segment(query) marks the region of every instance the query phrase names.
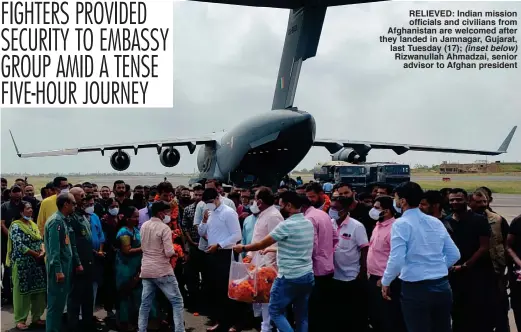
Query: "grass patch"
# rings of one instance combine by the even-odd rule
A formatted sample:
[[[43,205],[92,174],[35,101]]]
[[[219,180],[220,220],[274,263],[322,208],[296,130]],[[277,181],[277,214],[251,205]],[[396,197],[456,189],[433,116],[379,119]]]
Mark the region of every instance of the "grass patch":
[[[432,190],[437,190],[448,187],[456,187],[464,189],[470,192],[476,189],[481,186],[485,186],[491,189],[493,193],[510,194],[521,194],[521,181],[453,181],[449,182],[435,181],[426,181],[418,180],[417,183],[420,184],[423,189]]]

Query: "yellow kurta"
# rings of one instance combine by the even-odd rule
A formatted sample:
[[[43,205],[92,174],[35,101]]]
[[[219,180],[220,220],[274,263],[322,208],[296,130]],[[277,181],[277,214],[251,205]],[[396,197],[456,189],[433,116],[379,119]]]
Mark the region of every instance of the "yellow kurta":
[[[38,229],[43,239],[44,236],[44,230],[45,224],[48,218],[52,216],[58,209],[56,204],[57,196],[58,195],[53,195],[43,200],[41,203],[40,209],[37,221]]]

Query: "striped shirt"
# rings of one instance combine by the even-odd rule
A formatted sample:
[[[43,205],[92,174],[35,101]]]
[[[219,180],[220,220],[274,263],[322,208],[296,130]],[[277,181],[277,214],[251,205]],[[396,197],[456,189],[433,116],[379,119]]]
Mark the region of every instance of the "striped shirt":
[[[277,242],[278,248],[277,255],[278,277],[284,277],[288,279],[293,279],[301,277],[309,273],[313,273],[313,266],[312,259],[314,235],[314,229],[313,225],[302,213],[298,213],[291,216],[284,221],[279,223],[277,227],[269,235]]]

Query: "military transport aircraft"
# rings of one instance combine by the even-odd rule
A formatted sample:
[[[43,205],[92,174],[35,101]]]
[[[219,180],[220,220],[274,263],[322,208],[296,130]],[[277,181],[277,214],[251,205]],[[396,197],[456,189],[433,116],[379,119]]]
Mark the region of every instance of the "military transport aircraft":
[[[197,158],[197,165],[200,172],[199,179],[215,178],[227,183],[240,185],[253,180],[260,184],[272,185],[297,166],[313,146],[325,147],[332,155],[333,160],[352,162],[364,162],[370,149],[389,149],[400,155],[410,150],[485,155],[498,155],[506,152],[517,127],[514,127],[497,151],[474,150],[405,144],[315,139],[316,125],[312,115],[293,106],[298,79],[303,61],[316,55],[327,7],[370,2],[374,1],[324,0],[191,0],[203,2],[261,7],[283,8],[290,10],[286,35],[273,99],[272,112],[251,117],[228,132],[201,137],[167,139],[154,141],[85,147],[30,153],[20,153],[12,136],[17,155],[22,158],[67,155],[75,155],[81,152],[90,152],[99,151],[103,156],[106,151],[114,151],[110,158],[110,164],[116,171],[125,171],[129,166],[131,161],[129,153],[123,150],[133,150],[136,155],[139,149],[156,148],[160,163],[166,167],[174,167],[180,162],[180,154],[176,147],[187,146],[189,152],[193,155],[197,145],[201,145]]]

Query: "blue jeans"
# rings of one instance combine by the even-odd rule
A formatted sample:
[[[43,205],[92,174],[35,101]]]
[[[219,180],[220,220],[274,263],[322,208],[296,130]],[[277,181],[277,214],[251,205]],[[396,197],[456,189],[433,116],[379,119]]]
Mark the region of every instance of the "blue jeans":
[[[308,332],[308,304],[310,295],[314,285],[314,277],[313,273],[309,273],[301,277],[293,279],[288,279],[284,277],[277,277],[274,282],[270,294],[269,313],[271,318],[280,332],[293,332],[293,329],[285,316],[286,307],[292,303],[296,322],[296,332]]]
[[[447,277],[435,280],[427,280],[416,282],[402,282],[402,310],[406,326],[408,332],[452,332],[451,321],[452,297],[452,291]]]
[[[171,304],[173,309],[174,328],[173,332],[184,332],[184,308],[183,299],[180,292],[177,281],[174,275],[170,275],[152,279],[142,279],[143,290],[142,293],[142,299],[140,307],[138,324],[139,332],[146,332],[147,330],[149,315],[153,301],[154,301],[156,289],[159,288]]]

